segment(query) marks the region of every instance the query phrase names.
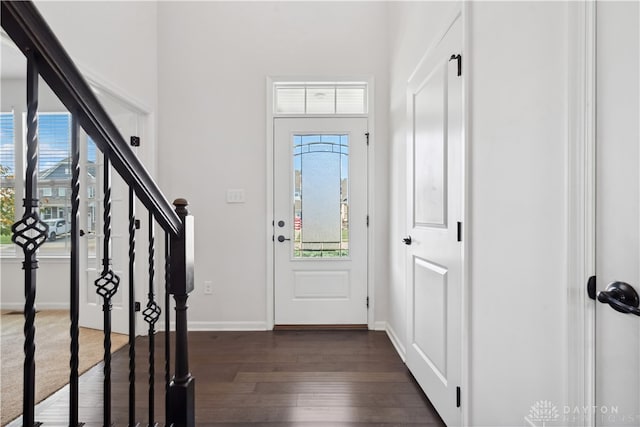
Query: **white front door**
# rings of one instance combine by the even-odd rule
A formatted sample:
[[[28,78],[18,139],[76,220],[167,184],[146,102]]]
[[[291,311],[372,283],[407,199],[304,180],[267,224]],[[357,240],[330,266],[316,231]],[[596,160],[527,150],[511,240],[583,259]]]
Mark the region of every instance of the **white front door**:
[[[603,2],[596,4],[597,51],[596,88],[597,199],[596,224],[596,274],[598,291],[610,290],[609,296],[616,297],[613,288],[624,285],[608,286],[615,282],[624,282],[640,292],[640,72],[639,68],[640,46],[639,2]],[[640,425],[640,316],[616,311],[608,304],[596,302],[596,404],[594,413],[596,426],[621,425]],[[628,299],[621,303],[627,306],[638,304]],[[606,300],[604,293],[598,299]]]
[[[104,204],[104,157],[85,133],[81,131],[81,180],[80,229],[84,231],[84,236],[80,237],[81,270],[80,297],[80,326],[96,329],[103,329],[103,298],[96,293],[95,281],[99,278],[103,270],[104,240]],[[129,218],[128,186],[113,169],[111,175],[111,268],[120,278],[118,292],[112,297],[112,332],[128,334],[129,318],[128,314],[129,292],[128,264],[129,260],[128,229]],[[111,116],[124,138],[138,134],[138,116],[130,112]],[[146,233],[138,232],[137,251],[139,255],[147,245]],[[145,256],[138,256],[138,260],[145,259]],[[138,292],[139,296],[147,294]]]
[[[456,426],[461,424],[460,400],[462,321],[462,256],[461,229],[463,193],[462,78],[459,74],[458,57],[461,53],[462,35],[461,21],[458,17],[437,46],[415,71],[408,85],[408,114],[410,118],[408,143],[408,236],[404,239],[407,245],[407,284],[408,339],[406,363],[425,393],[447,425]]]
[[[274,257],[275,325],[367,325],[367,118],[274,118]]]

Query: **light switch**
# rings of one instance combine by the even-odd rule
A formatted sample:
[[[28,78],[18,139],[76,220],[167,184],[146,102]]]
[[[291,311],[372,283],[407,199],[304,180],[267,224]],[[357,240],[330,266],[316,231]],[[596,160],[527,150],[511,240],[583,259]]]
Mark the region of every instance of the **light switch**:
[[[228,189],[226,199],[227,203],[244,203],[245,201],[245,193],[243,189]]]

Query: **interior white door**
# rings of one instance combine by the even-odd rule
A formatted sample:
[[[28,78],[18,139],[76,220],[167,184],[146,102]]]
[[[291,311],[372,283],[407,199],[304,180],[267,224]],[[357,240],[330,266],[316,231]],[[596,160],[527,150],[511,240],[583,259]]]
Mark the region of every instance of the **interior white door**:
[[[275,118],[274,123],[274,261],[275,325],[365,325],[367,321],[367,118]]]
[[[596,136],[597,157],[596,264],[597,287],[600,292],[607,290],[612,293],[599,295],[599,300],[607,300],[606,296],[619,298],[614,290],[619,285],[611,286],[613,282],[623,282],[640,291],[640,85],[639,59],[640,55],[640,10],[638,2],[611,2],[603,1],[596,4],[597,63],[596,80],[597,131]],[[620,425],[640,425],[640,316],[615,311],[607,304],[596,303],[596,401],[595,420],[597,426]],[[622,303],[636,305],[629,298]]]
[[[461,229],[463,194],[462,79],[459,73],[458,61],[462,46],[462,34],[461,21],[458,17],[438,44],[421,63],[408,83],[408,115],[410,119],[408,141],[408,235],[404,240],[407,245],[407,284],[408,339],[406,363],[425,393],[447,425],[452,426],[460,425],[459,390],[461,375],[462,256]]]
[[[104,209],[103,205],[104,197],[104,158],[93,142],[89,139],[85,133],[81,131],[81,182],[80,227],[85,233],[80,239],[81,264],[80,269],[85,273],[81,275],[79,322],[80,326],[95,329],[103,329],[103,298],[96,293],[95,281],[99,278],[103,270],[104,242]],[[128,187],[115,171],[111,171],[111,268],[120,279],[118,292],[112,297],[112,332],[128,334],[128,291],[129,287],[128,268],[128,214],[129,210],[128,199]],[[138,115],[130,111],[112,115],[115,124],[125,138],[138,134]],[[146,243],[138,244],[138,254],[145,247]],[[146,232],[138,235],[146,236]]]

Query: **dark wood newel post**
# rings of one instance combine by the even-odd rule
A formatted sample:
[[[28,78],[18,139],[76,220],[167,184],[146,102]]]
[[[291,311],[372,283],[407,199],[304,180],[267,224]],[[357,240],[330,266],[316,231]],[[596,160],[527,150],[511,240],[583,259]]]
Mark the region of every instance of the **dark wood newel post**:
[[[177,427],[195,427],[195,378],[191,376],[188,365],[187,306],[188,295],[194,288],[194,225],[193,216],[189,215],[187,208],[188,202],[184,199],[176,199],[174,203],[176,212],[180,218],[183,225],[180,235],[171,237],[170,248],[171,257],[170,262],[170,292],[173,296],[176,304],[175,333],[176,342],[175,357],[175,374],[171,382],[169,390],[169,419],[167,424]]]

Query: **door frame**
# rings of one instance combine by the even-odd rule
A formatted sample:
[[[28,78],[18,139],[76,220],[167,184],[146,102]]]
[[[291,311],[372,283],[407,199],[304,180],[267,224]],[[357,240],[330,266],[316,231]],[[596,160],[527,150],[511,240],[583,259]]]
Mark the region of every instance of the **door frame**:
[[[376,235],[377,228],[383,226],[376,221],[376,216],[372,209],[375,205],[375,191],[376,185],[375,176],[375,148],[376,144],[375,119],[375,89],[373,76],[301,76],[266,76],[266,154],[265,158],[266,168],[266,203],[265,226],[266,260],[266,315],[265,322],[267,330],[273,330],[275,323],[275,256],[272,238],[274,231],[273,224],[274,200],[274,121],[276,117],[301,118],[321,118],[360,117],[368,119],[369,139],[367,166],[367,211],[369,215],[369,226],[367,230],[367,292],[369,299],[369,305],[367,315],[368,330],[385,330],[386,322],[377,322],[375,318],[375,261],[375,250],[372,237]],[[367,106],[367,114],[298,115],[292,114],[277,114],[274,110],[274,98],[273,89],[275,83],[292,81],[307,82],[349,82],[358,81],[367,82],[368,87]]]
[[[595,407],[595,301],[589,298],[586,285],[589,277],[595,275],[596,235],[596,36],[596,2],[579,2],[570,2],[568,6],[568,71],[567,76],[568,98],[568,135],[566,151],[567,167],[566,183],[567,205],[566,213],[567,263],[566,277],[567,281],[567,348],[565,365],[567,369],[566,403],[571,408]],[[595,426],[595,410],[588,419],[584,419],[584,426]]]

